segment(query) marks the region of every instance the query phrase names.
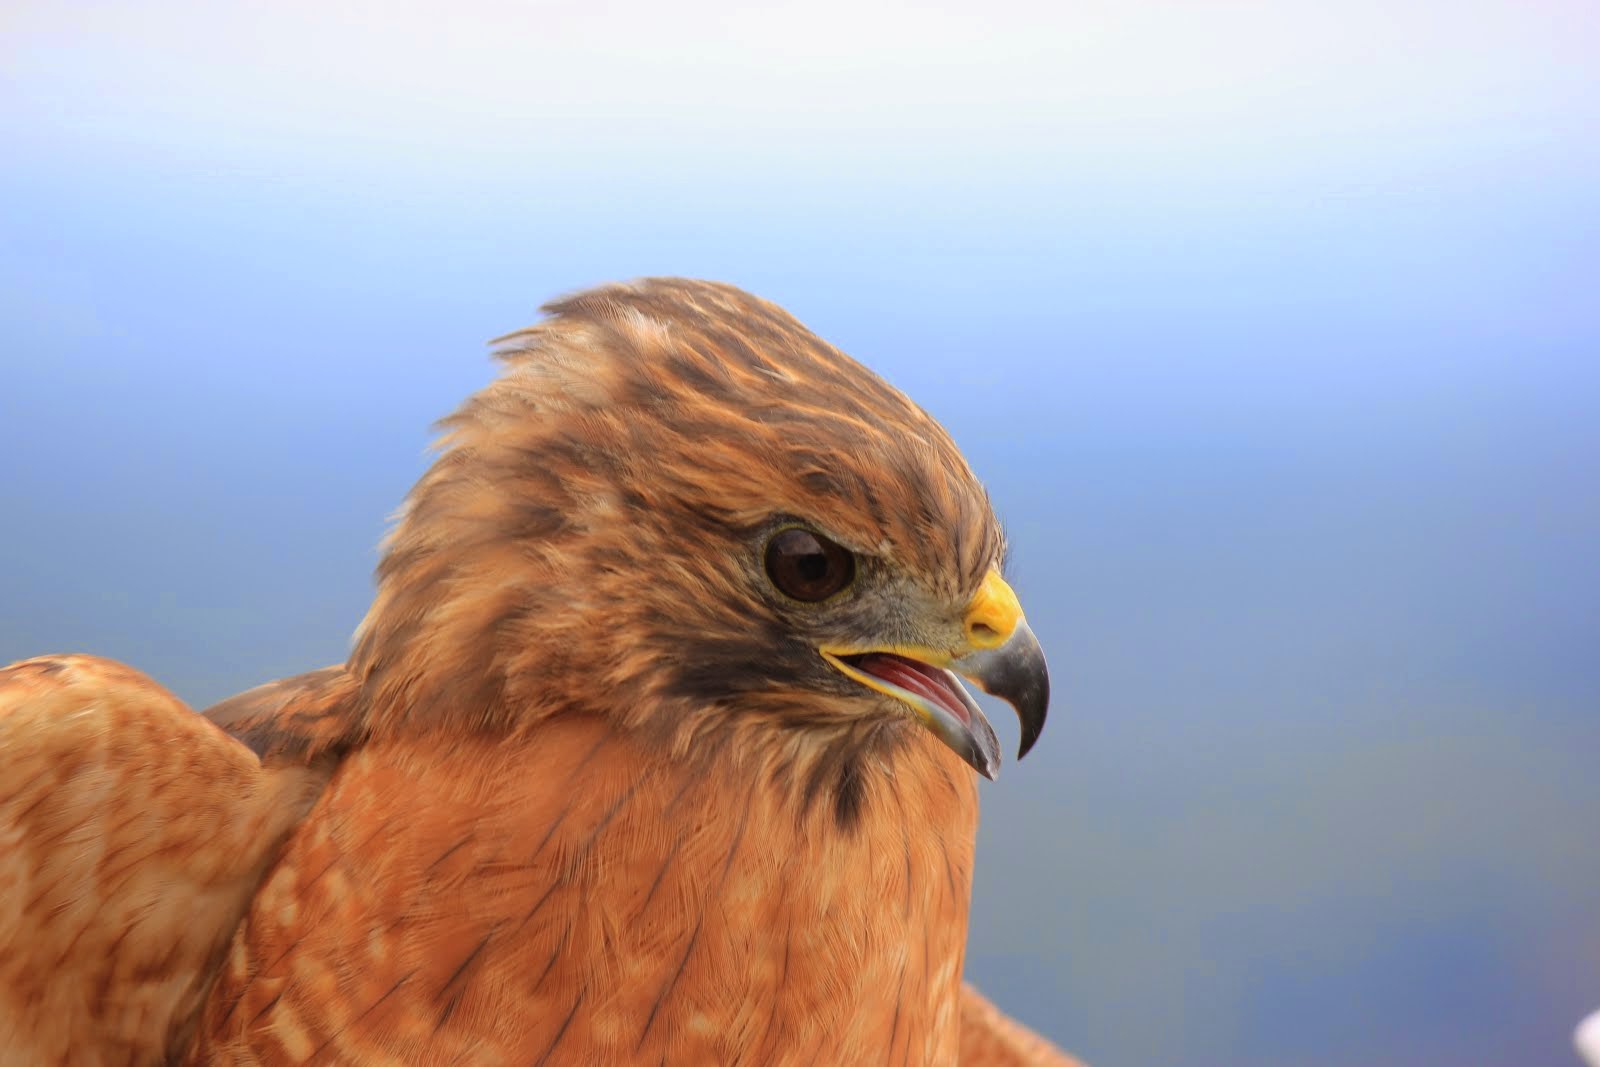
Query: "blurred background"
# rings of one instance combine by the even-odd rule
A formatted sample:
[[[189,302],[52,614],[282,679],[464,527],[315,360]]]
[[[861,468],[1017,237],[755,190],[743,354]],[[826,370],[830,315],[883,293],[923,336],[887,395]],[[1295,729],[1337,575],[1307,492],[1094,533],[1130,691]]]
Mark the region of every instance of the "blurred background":
[[[1571,1065],[1570,1028],[1600,1000],[1600,8],[1585,2],[1084,2],[1061,5],[816,2],[786,4],[10,3],[0,21],[0,660],[80,649],[133,662],[195,704],[342,658],[366,603],[384,520],[425,465],[430,423],[494,373],[483,342],[534,320],[544,299],[604,280],[667,272],[727,279],[774,299],[910,393],[946,423],[992,491],[1015,543],[1016,581],[1053,663],[1058,699],[1038,753],[986,788],[968,971],[1000,1004],[1100,1067],[1165,1063],[1232,1065]]]

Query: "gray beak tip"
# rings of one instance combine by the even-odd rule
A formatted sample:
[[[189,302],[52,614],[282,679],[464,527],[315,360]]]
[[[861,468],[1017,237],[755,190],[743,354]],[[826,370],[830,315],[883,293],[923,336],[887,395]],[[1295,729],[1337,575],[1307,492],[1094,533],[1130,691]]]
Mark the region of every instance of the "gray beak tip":
[[[952,665],[953,669],[973,681],[987,693],[1011,703],[1018,716],[1021,730],[1018,759],[1025,757],[1039,739],[1046,721],[1050,692],[1048,669],[1042,648],[1026,622],[1021,622],[1006,643],[998,648],[966,655]]]

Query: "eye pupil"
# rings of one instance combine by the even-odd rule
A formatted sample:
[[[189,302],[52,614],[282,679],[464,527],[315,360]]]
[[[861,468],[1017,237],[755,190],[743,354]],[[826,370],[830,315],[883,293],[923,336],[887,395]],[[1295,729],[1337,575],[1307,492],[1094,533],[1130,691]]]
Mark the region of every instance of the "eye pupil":
[[[846,587],[854,577],[854,558],[848,550],[819,534],[800,528],[790,528],[778,532],[768,543],[765,556],[765,566],[770,579],[779,590],[794,599],[811,602],[823,600]]]

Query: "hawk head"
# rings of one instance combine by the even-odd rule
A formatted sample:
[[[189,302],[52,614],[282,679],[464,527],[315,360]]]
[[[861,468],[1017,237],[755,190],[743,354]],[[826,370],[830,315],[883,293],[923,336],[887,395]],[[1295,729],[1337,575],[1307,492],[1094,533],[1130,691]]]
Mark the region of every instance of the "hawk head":
[[[653,278],[589,291],[547,305],[548,320],[497,342],[506,372],[445,421],[440,455],[406,501],[380,567],[378,596],[358,635],[352,663],[364,684],[370,729],[399,729],[447,721],[514,730],[557,713],[595,714],[662,736],[686,753],[726,723],[782,733],[795,744],[893,745],[908,730],[927,728],[981,774],[992,777],[1000,764],[995,734],[960,678],[1011,702],[1021,719],[1021,753],[1031,748],[1045,721],[1049,685],[1043,654],[1000,570],[1005,540],[983,489],[944,430],[910,400],[774,305],[725,284]]]

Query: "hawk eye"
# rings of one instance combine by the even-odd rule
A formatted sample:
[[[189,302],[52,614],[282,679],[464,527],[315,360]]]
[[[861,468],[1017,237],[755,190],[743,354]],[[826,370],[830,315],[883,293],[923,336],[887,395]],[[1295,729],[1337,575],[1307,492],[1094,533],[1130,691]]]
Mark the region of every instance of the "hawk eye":
[[[768,542],[765,553],[765,568],[770,579],[781,592],[797,600],[811,602],[824,600],[848,586],[855,575],[854,556],[846,549],[825,537],[803,528],[791,527],[778,532]]]

